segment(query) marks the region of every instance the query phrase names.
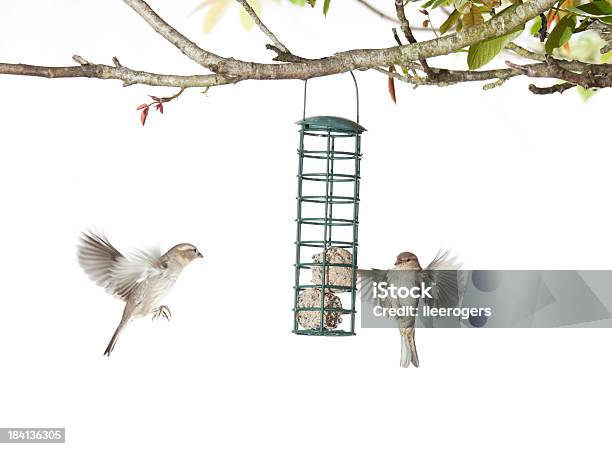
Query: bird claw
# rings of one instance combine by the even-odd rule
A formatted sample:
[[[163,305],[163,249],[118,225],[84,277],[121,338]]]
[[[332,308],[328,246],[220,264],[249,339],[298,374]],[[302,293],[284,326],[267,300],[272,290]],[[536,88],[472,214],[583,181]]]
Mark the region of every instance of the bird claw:
[[[170,310],[167,306],[163,305],[152,310],[153,314],[152,321],[156,319],[158,319],[162,317],[166,319],[168,321],[170,321],[171,315],[172,317]]]

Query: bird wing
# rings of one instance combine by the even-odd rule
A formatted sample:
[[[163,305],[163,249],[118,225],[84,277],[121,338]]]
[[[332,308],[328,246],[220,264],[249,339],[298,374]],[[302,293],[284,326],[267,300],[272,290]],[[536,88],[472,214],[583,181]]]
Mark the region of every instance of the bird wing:
[[[380,305],[390,308],[390,304],[387,304],[387,300],[383,300],[376,296],[373,292],[374,283],[387,282],[387,278],[386,271],[378,269],[371,269],[369,270],[359,270],[359,275],[360,273],[358,288],[362,297],[367,299],[373,302],[373,306]]]
[[[126,300],[141,282],[151,276],[160,274],[165,268],[161,260],[161,254],[159,250],[151,250],[147,251],[139,250],[127,257],[120,253],[104,236],[93,233],[83,233],[78,244],[77,253],[79,264],[91,280],[103,288],[109,293]]]
[[[390,295],[384,298],[374,293],[374,283],[380,284],[384,282],[391,285],[398,287],[406,286],[411,287],[415,285],[415,280],[416,272],[408,271],[371,269],[369,270],[360,270],[360,277],[361,281],[359,286],[361,297],[366,299],[371,303],[372,307],[379,306],[386,308],[398,308],[402,306],[418,306],[418,300],[412,299],[405,299],[395,298]],[[389,317],[388,319],[394,321],[400,327],[409,327],[414,325],[415,316],[408,316],[406,317]]]
[[[432,292],[433,302],[433,306],[439,308],[448,308],[457,306],[465,283],[464,275],[461,269],[462,264],[458,260],[456,256],[451,257],[449,251],[444,251],[440,250],[423,272],[425,282],[429,285],[433,285]]]

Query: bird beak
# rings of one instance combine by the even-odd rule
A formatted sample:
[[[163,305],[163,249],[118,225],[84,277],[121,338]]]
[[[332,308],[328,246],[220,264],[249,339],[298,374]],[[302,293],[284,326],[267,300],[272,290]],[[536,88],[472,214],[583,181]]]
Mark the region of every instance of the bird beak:
[[[201,254],[199,251],[198,251],[197,250],[196,258],[203,258],[202,252]]]

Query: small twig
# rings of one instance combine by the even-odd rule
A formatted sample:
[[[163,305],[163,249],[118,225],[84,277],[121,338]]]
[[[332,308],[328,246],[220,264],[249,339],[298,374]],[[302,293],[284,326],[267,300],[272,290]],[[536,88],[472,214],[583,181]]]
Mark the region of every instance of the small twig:
[[[249,4],[246,0],[235,0],[238,2],[264,34],[270,39],[276,48],[280,49],[282,53],[291,54],[289,50],[268,28],[261,20],[257,14]]]
[[[375,14],[384,19],[395,23],[399,23],[397,19],[385,13],[373,6],[368,2],[364,0],[356,0],[357,2],[361,4]]]
[[[527,59],[531,59],[536,61],[545,62],[545,55],[536,53],[519,46],[511,41],[510,43],[506,44],[505,49],[511,51],[520,56]]]
[[[417,42],[413,34],[408,20],[405,14],[404,5],[403,0],[395,0],[396,13],[403,33],[410,44],[415,44]],[[428,77],[434,78],[438,75],[432,71],[427,62],[426,59],[418,59]]]
[[[391,29],[393,34],[396,42],[399,46],[403,45],[395,27]],[[423,70],[422,66],[414,64],[411,64],[411,65],[408,70],[412,70],[414,76],[418,76],[415,69],[415,65],[419,70]]]
[[[547,18],[545,14],[541,13],[539,16],[541,20],[541,24],[540,28],[538,32],[540,42],[544,42],[546,39],[548,35],[547,28],[548,26],[547,22]]]
[[[543,95],[557,93],[561,94],[567,90],[576,87],[576,85],[568,82],[558,84],[548,87],[538,87],[532,84],[529,85],[529,90],[533,93],[537,95]]]
[[[578,73],[562,66],[559,61],[547,55],[545,63],[533,65],[526,65],[522,66],[509,61],[505,61],[507,66],[524,74],[530,77],[549,78],[554,78],[578,85],[586,89],[612,87],[612,74],[611,65],[607,64],[584,64],[582,70]]]
[[[270,44],[266,44],[266,48],[273,51],[278,55],[273,58],[274,61],[290,63],[296,63],[310,61],[309,59],[299,56],[295,55],[290,52],[284,52],[279,48],[274,45]]]
[[[78,55],[73,55],[72,59],[77,63],[83,66],[90,65],[91,65],[91,63],[82,57]]]
[[[153,101],[149,103],[144,103],[138,106],[136,110],[141,111],[140,116],[140,120],[143,127],[146,123],[149,113],[151,107],[154,107],[160,114],[164,114],[164,108],[163,104],[171,101],[179,97],[185,90],[185,88],[181,88],[178,93],[174,95],[165,97],[160,97],[149,95],[149,96]]]
[[[499,78],[499,79],[493,82],[489,83],[487,83],[482,86],[483,90],[490,90],[501,86],[506,82],[508,78]]]

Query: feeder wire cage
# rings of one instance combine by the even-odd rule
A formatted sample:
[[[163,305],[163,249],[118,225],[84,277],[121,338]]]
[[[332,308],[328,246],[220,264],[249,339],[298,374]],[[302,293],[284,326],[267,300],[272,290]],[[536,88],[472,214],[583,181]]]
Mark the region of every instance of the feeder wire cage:
[[[299,158],[297,195],[296,242],[294,300],[294,318],[293,333],[303,335],[342,336],[355,335],[356,294],[358,241],[358,226],[361,152],[361,135],[365,128],[359,124],[359,93],[357,80],[351,71],[356,93],[356,121],[334,116],[313,116],[306,119],[307,79],[304,85],[304,97],[303,118],[297,123],[300,127],[298,154]],[[305,228],[322,234],[320,239],[303,239]],[[339,228],[351,228],[350,238],[336,238]],[[305,249],[323,251],[311,257],[313,261],[303,261]],[[346,296],[350,294],[350,308],[345,308],[335,293]],[[313,171],[305,169],[305,163],[324,165]],[[303,216],[305,205],[318,211],[314,214]],[[349,211],[346,216],[338,217],[337,209],[347,207]],[[348,325],[338,328],[344,315],[349,315]],[[308,283],[301,280],[310,272],[312,278]],[[339,170],[339,163],[345,170]],[[338,193],[342,182],[342,192]]]

